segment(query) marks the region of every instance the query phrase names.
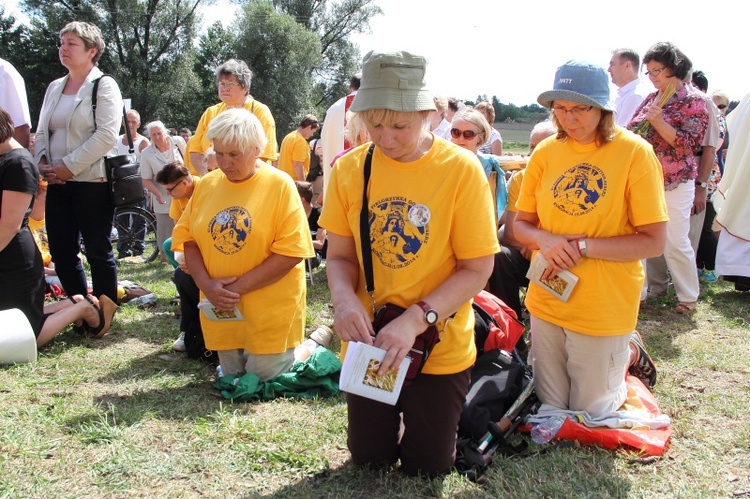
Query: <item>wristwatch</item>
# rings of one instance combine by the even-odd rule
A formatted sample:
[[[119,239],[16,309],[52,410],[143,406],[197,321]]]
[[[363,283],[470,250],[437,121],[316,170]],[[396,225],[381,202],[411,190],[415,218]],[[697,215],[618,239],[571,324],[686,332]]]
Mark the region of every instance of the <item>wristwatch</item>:
[[[429,305],[425,301],[420,301],[416,304],[424,311],[424,317],[425,321],[428,325],[432,326],[436,324],[438,320],[438,313]]]
[[[695,183],[696,186],[704,188],[707,188],[708,184],[707,182],[703,182],[696,180]]]
[[[581,256],[586,257],[587,255],[587,249],[586,240],[587,239],[583,238],[577,240],[578,249],[579,249]]]

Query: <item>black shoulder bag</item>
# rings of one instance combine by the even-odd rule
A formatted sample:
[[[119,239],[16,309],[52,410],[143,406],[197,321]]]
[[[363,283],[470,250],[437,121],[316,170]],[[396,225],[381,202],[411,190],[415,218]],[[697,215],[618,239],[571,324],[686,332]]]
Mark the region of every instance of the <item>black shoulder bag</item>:
[[[364,166],[364,181],[362,205],[360,216],[360,234],[362,250],[362,257],[366,283],[366,289],[372,301],[374,315],[373,328],[376,334],[387,324],[405,312],[405,308],[389,303],[387,303],[375,311],[374,288],[374,280],[371,245],[370,241],[367,190],[371,173],[372,157],[375,147],[372,143],[367,153]],[[434,346],[440,342],[440,335],[436,326],[430,326],[417,337],[408,355],[411,359],[404,383],[405,387],[409,385],[422,370]]]
[[[136,159],[132,137],[127,122],[126,109],[123,105],[123,113],[125,128],[129,146],[129,154],[108,157],[104,157],[105,173],[110,189],[110,193],[113,205],[117,208],[137,204],[145,199],[139,164]],[[94,116],[94,123],[96,128],[96,114],[98,85],[101,78],[108,76],[114,79],[111,75],[105,74],[95,80],[92,92],[92,108]]]

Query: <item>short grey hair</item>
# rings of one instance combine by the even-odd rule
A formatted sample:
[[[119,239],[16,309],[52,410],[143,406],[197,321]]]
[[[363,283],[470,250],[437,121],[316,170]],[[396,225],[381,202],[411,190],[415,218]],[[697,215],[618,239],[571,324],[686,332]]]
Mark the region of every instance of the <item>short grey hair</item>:
[[[95,66],[105,49],[105,43],[100,29],[95,25],[90,23],[78,21],[72,21],[60,30],[59,37],[67,33],[71,33],[81,38],[84,43],[85,48],[88,50],[95,47],[96,51],[92,61]]]
[[[218,67],[215,72],[216,82],[217,87],[221,76],[235,76],[240,86],[249,91],[252,81],[253,73],[244,61],[235,59],[229,59]]]
[[[168,131],[164,123],[158,120],[154,120],[156,121],[149,122],[146,126],[148,132],[150,136],[151,134],[152,129],[157,128],[162,130],[165,134],[169,135]]]
[[[206,138],[210,141],[236,145],[240,152],[244,153],[253,148],[257,148],[259,156],[264,151],[268,141],[262,125],[256,116],[243,108],[232,108],[221,113],[211,121],[206,134]]]

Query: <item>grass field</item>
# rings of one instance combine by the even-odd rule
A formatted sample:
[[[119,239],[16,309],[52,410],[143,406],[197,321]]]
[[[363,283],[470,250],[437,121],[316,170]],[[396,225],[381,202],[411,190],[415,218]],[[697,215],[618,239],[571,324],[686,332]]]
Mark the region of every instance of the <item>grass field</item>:
[[[499,123],[495,122],[493,126],[500,132],[503,140],[503,153],[524,154],[528,154],[528,149],[530,132],[534,124],[520,123]]]
[[[728,497],[750,495],[750,354],[750,294],[734,292],[727,282],[704,285],[696,315],[674,315],[675,296],[654,300],[640,314],[639,329],[660,370],[655,392],[664,412],[672,416],[674,432],[670,450],[661,458],[645,459],[635,453],[577,446],[560,447],[530,458],[497,458],[482,484],[473,484],[455,473],[438,480],[407,478],[398,473],[361,470],[349,464],[346,443],[346,408],[343,396],[317,400],[276,400],[272,402],[231,404],[213,390],[214,368],[170,351],[178,330],[171,298],[175,296],[168,268],[156,263],[141,267],[122,265],[120,275],[156,291],[160,301],[149,311],[122,306],[111,333],[100,340],[85,339],[68,330],[41,351],[38,363],[0,367],[0,497],[457,497],[461,498],[614,497]],[[308,296],[308,330],[319,324],[332,322],[324,273],[320,268]]]

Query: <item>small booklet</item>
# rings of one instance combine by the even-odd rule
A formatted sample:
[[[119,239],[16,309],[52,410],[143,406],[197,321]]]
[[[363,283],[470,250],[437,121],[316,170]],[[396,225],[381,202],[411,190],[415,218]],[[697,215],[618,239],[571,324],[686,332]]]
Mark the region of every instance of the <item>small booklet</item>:
[[[541,277],[548,266],[548,262],[544,258],[538,251],[532,261],[526,276],[529,280],[534,282],[563,302],[567,302],[579,279],[578,276],[567,270],[561,270],[553,279],[542,280]]]
[[[232,311],[223,311],[215,307],[206,299],[202,299],[198,304],[198,308],[205,314],[207,318],[213,321],[225,322],[234,321],[240,321],[244,320],[244,317],[236,305]]]
[[[386,354],[386,350],[360,342],[349,342],[341,370],[339,381],[339,387],[343,391],[365,397],[391,405],[395,405],[398,399],[411,361],[410,357],[405,357],[398,369],[390,371],[380,377],[377,373]]]

